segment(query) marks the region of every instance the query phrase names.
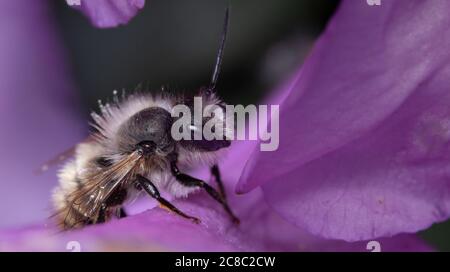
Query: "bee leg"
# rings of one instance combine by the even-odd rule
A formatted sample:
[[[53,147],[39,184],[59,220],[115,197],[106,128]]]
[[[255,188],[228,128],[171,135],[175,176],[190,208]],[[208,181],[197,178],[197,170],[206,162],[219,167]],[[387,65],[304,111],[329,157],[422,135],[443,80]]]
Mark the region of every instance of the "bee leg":
[[[119,210],[120,214],[120,218],[124,218],[127,217],[127,214],[123,208],[120,208],[120,212]]]
[[[189,187],[198,187],[202,188],[213,198],[220,203],[232,219],[234,223],[239,224],[239,219],[234,215],[223,196],[207,183],[201,180],[180,172],[178,168],[175,163],[171,163],[171,169],[172,173],[177,180],[182,184]]]
[[[168,201],[162,197],[161,197],[159,192],[155,185],[149,180],[141,175],[137,175],[137,179],[136,181],[149,195],[157,200],[162,206],[179,215],[187,219],[191,220],[195,223],[200,223],[201,221],[197,218],[187,215],[181,211]]]
[[[127,213],[125,212],[124,208],[120,207],[122,208],[117,209],[116,213],[116,217],[120,219],[123,218],[127,217]]]
[[[219,192],[225,200],[226,198],[226,194],[224,186],[222,181],[221,176],[220,170],[217,164],[215,164],[215,165],[211,167],[211,173],[214,177],[216,182],[218,185]]]
[[[106,214],[107,206],[104,204],[102,204],[97,218],[96,223],[102,223],[106,222]]]

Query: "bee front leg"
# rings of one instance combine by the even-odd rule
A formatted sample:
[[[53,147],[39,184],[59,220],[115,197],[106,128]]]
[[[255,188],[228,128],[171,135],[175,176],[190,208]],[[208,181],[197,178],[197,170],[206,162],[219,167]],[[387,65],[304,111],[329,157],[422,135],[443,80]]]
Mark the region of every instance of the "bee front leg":
[[[195,223],[200,223],[201,221],[197,218],[187,215],[181,211],[168,201],[162,197],[161,196],[158,190],[154,184],[149,180],[141,175],[137,175],[136,180],[137,184],[145,190],[148,194],[159,202],[162,206],[179,215],[183,217],[191,220]]]
[[[120,208],[120,212],[119,210],[120,214],[120,218],[124,218],[127,217],[127,214],[125,210],[123,209],[125,208]]]
[[[116,217],[120,219],[123,218],[127,217],[127,213],[125,211],[123,207],[120,207],[120,208],[116,210]]]
[[[189,187],[198,187],[202,188],[213,198],[222,205],[225,210],[229,215],[232,219],[234,223],[239,224],[239,219],[234,215],[224,197],[212,187],[208,184],[202,180],[193,177],[183,173],[181,173],[176,164],[177,163],[171,162],[171,169],[172,173],[176,179],[178,181],[182,184]]]
[[[106,216],[107,208],[106,204],[103,203],[100,208],[100,210],[97,218],[96,223],[105,223],[106,221]]]
[[[216,164],[210,168],[211,172],[211,173],[214,177],[215,181],[216,182],[218,186],[219,192],[225,200],[226,198],[226,194],[225,190],[221,177],[220,170],[217,164]]]

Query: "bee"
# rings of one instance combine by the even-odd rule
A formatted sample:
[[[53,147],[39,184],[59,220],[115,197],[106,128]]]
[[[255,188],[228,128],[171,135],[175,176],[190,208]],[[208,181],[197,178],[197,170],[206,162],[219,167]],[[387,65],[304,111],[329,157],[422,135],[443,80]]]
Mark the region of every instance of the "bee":
[[[184,218],[200,224],[200,219],[185,213],[161,196],[160,190],[165,190],[176,198],[185,197],[196,190],[204,190],[216,201],[220,204],[235,223],[239,222],[227,203],[223,184],[217,162],[223,152],[231,143],[229,139],[213,140],[183,140],[175,141],[171,135],[171,127],[175,119],[171,114],[173,106],[183,104],[192,108],[192,98],[167,94],[155,95],[137,93],[119,98],[115,91],[113,103],[100,104],[100,113],[92,113],[94,131],[88,138],[73,149],[73,158],[64,165],[58,174],[59,183],[53,192],[52,200],[58,225],[65,230],[83,227],[87,225],[107,222],[114,217],[121,218],[126,216],[123,206],[127,201],[145,193],[159,202],[161,206]],[[198,93],[205,105],[216,105],[221,107],[225,105],[216,95],[216,84],[220,70],[229,22],[229,9],[227,8],[218,52],[211,81],[208,87],[200,89]],[[209,165],[214,179],[218,185],[218,190],[202,180],[186,174],[185,170],[199,165]],[[187,127],[193,127],[190,123]]]

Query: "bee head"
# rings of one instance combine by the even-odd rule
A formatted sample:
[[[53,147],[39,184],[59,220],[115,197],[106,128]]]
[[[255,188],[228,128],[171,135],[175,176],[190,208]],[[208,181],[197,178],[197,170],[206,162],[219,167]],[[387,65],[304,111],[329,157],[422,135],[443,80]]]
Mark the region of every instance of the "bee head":
[[[231,143],[226,136],[226,123],[225,104],[217,98],[214,92],[212,92],[208,89],[201,89],[199,93],[195,98],[200,99],[196,102],[201,105],[201,112],[205,114],[200,120],[195,121],[195,104],[193,99],[189,99],[184,103],[190,110],[193,115],[190,123],[185,124],[185,129],[190,131],[190,139],[182,139],[179,144],[190,151],[205,152],[216,151],[220,149],[229,147]],[[210,133],[211,137],[207,137],[206,133]]]
[[[174,148],[174,142],[170,134],[171,128],[173,122],[170,113],[164,109],[159,107],[150,107],[138,112],[128,119],[129,120],[123,124],[119,130],[118,145],[120,150],[124,152],[132,152],[137,151],[142,155],[146,156],[156,153],[170,153]]]

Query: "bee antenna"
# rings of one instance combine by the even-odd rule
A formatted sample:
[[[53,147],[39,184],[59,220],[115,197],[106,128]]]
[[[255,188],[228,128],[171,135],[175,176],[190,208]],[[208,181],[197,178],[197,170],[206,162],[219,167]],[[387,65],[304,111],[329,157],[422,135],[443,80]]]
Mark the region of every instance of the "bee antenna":
[[[219,74],[224,53],[224,49],[228,30],[229,20],[229,5],[226,9],[223,27],[223,31],[221,37],[220,45],[217,54],[216,61],[213,74],[211,80],[208,90],[210,91],[214,91],[215,89]]]

